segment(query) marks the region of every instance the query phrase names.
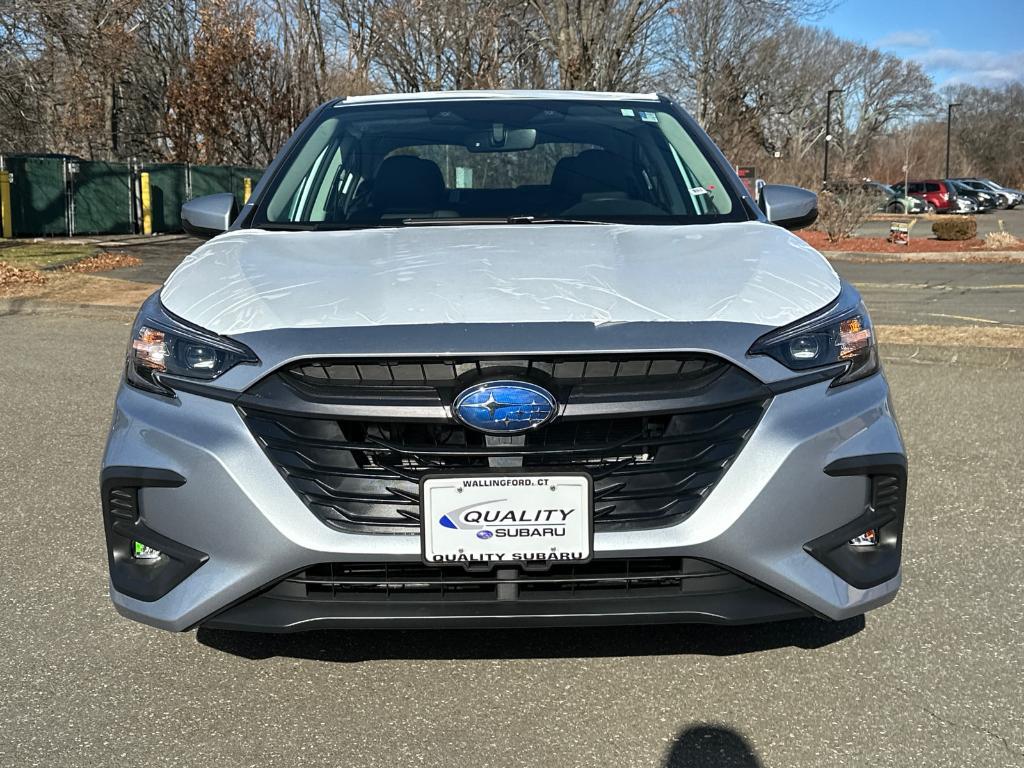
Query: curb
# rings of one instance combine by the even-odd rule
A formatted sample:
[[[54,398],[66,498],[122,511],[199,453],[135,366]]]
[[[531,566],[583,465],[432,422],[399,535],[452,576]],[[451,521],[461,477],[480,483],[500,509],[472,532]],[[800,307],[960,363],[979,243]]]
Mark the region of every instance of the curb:
[[[925,263],[929,264],[940,263],[974,264],[993,263],[1024,263],[1024,251],[973,251],[951,252],[918,252],[896,253],[836,251],[823,251],[821,252],[829,261],[849,261],[904,264],[913,263]]]
[[[889,363],[950,364],[989,368],[1024,369],[1024,348],[1009,348],[903,344],[883,342],[879,344],[879,352],[883,361]]]

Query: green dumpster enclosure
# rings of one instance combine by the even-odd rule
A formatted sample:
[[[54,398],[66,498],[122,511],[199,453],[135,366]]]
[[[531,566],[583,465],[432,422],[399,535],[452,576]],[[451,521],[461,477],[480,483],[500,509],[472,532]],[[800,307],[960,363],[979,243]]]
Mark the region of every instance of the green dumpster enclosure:
[[[245,179],[249,178],[254,188],[262,173],[260,169],[236,166],[203,166],[180,163],[123,163],[85,160],[65,155],[0,155],[0,168],[10,173],[10,211],[13,237],[66,236],[93,234],[129,234],[143,232],[141,173],[149,173],[152,232],[157,233],[181,232],[180,205],[193,198],[223,192],[233,192],[240,206],[244,203]]]
[[[71,214],[72,234],[132,234],[135,222],[132,185],[133,179],[131,167],[127,164],[117,163],[80,161],[68,163],[72,207]]]
[[[70,235],[68,212],[67,185],[65,175],[65,157],[32,157],[4,157],[4,167],[10,174],[10,189],[11,211],[14,237],[61,235]]]
[[[181,205],[188,200],[188,167],[184,164],[146,164],[140,169],[149,173],[153,232],[176,232],[182,230],[180,212]]]

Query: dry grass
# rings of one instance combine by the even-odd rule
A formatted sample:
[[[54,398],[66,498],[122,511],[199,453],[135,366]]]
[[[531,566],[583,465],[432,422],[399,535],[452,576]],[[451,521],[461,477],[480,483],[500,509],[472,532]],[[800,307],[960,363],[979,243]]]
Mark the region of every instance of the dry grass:
[[[142,264],[142,259],[124,253],[108,252],[95,253],[95,245],[64,242],[42,242],[5,246],[0,251],[5,260],[0,262],[0,298],[25,298],[79,304],[93,304],[123,306],[138,306],[157,286],[94,276],[89,274]]]
[[[0,259],[18,267],[38,269],[72,262],[94,254],[97,247],[93,244],[64,240],[43,240],[38,242],[20,241],[5,241],[0,249]]]
[[[999,325],[983,326],[937,325],[876,325],[878,336],[880,343],[932,346],[950,346],[1000,348],[1024,348],[1024,326]]]
[[[13,284],[5,288],[0,285],[0,298],[18,298],[74,304],[131,307],[138,307],[159,285],[136,282],[92,275],[57,271],[47,274],[44,283]]]
[[[998,222],[999,231],[986,234],[984,239],[985,247],[994,250],[1015,248],[1020,246],[1021,242],[1018,238],[1005,230],[1004,222],[1001,218]]]

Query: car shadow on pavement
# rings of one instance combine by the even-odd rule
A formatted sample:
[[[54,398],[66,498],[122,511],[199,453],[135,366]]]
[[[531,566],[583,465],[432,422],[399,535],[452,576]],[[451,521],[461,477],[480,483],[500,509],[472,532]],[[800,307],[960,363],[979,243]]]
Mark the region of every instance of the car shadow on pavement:
[[[725,626],[693,624],[616,627],[492,630],[323,630],[290,634],[263,634],[199,628],[196,638],[200,644],[222,652],[252,660],[283,657],[332,662],[357,662],[375,660],[421,660],[603,657],[693,654],[727,656],[787,647],[816,649],[847,639],[865,628],[863,615],[834,623],[812,618],[748,626]]]
[[[685,728],[673,742],[673,746],[663,764],[664,768],[761,768],[762,762],[746,739],[728,726],[697,724]]]

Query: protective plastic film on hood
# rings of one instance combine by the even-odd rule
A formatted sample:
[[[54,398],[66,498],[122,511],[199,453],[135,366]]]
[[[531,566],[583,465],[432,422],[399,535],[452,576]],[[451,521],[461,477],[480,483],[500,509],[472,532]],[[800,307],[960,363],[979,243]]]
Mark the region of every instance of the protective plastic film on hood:
[[[161,294],[164,305],[175,314],[219,334],[230,335],[284,328],[316,328],[451,323],[578,322],[601,324],[660,321],[677,322],[722,321],[781,327],[820,308],[838,296],[840,279],[820,254],[786,231],[760,222],[695,226],[526,225],[405,227],[327,232],[276,232],[241,230],[214,239],[187,257],[169,278]]]

